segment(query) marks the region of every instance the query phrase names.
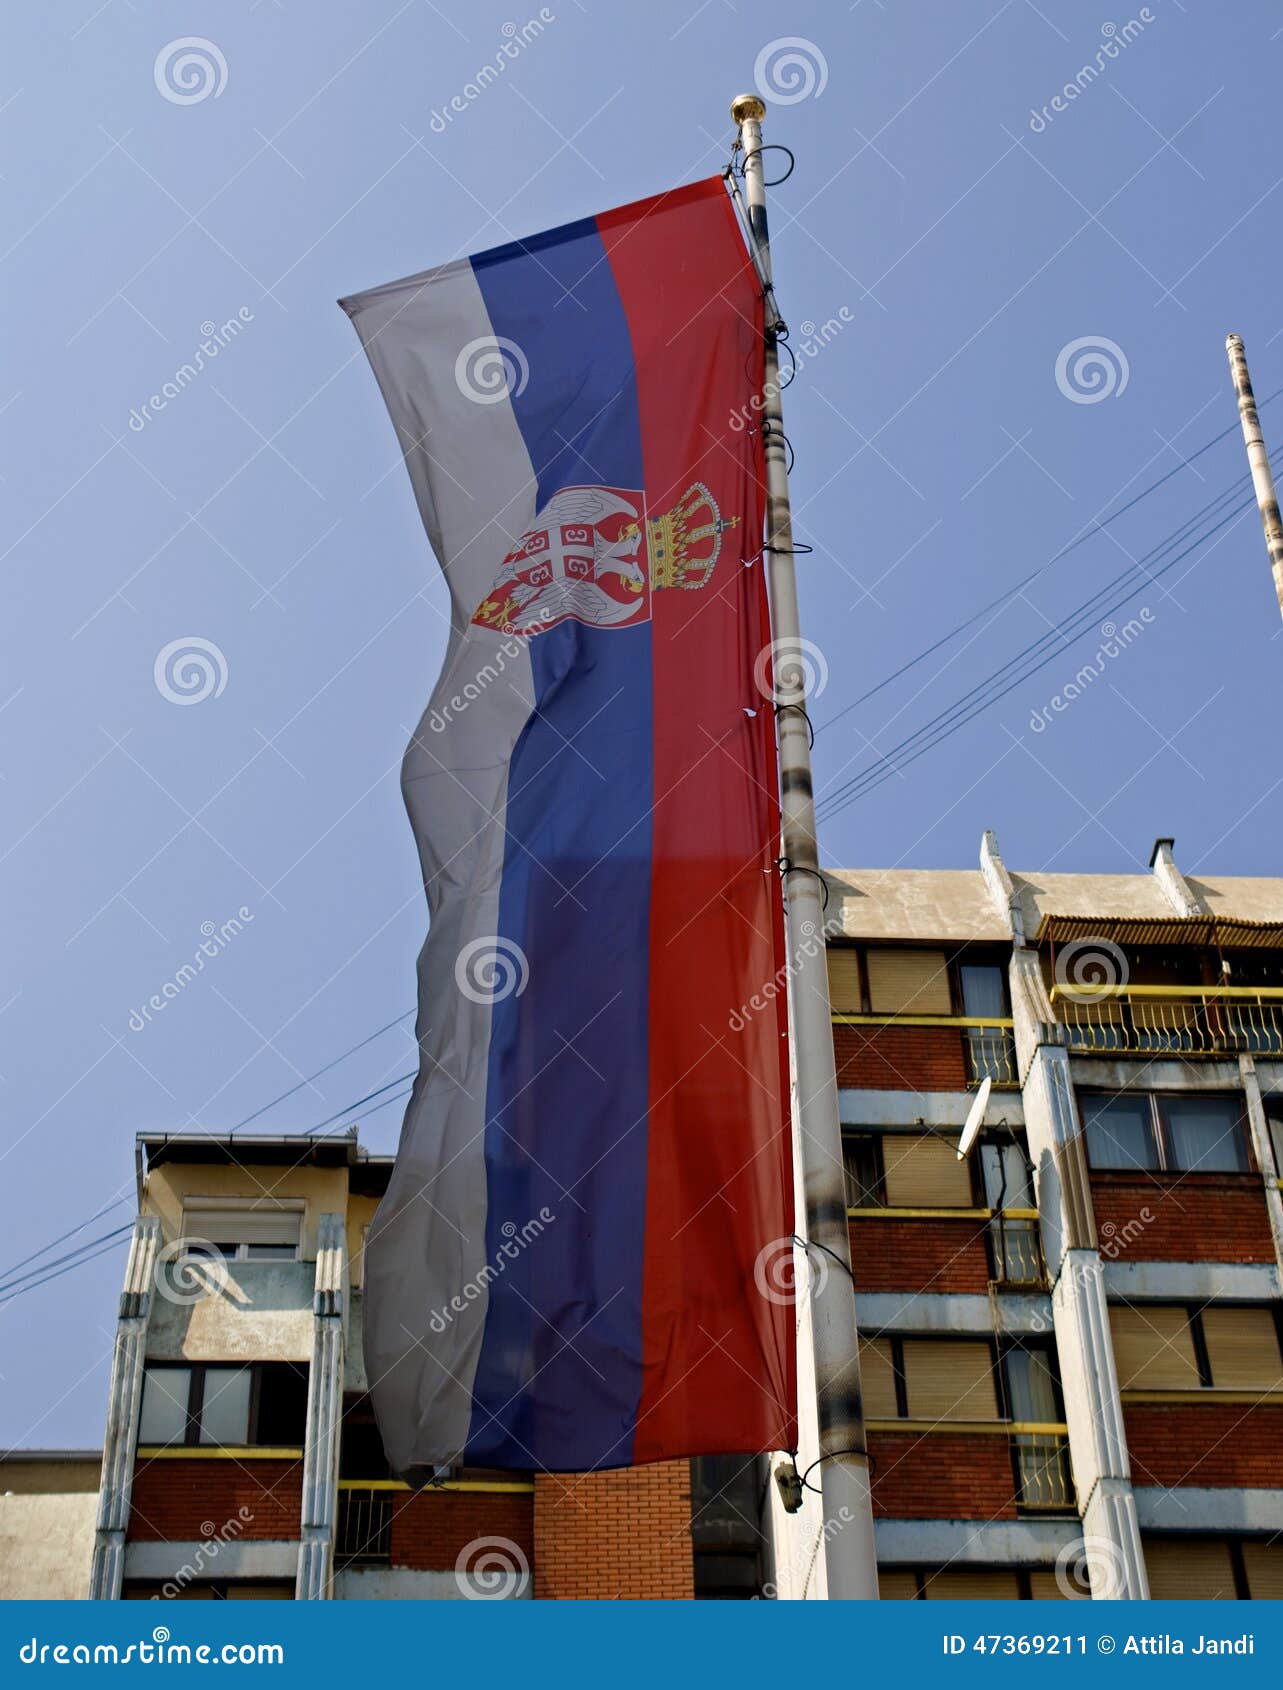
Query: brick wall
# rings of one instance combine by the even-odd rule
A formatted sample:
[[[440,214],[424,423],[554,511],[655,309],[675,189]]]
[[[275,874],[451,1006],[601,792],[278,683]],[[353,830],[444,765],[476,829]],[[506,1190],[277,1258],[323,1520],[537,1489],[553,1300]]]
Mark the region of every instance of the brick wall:
[[[1210,1403],[1181,1405],[1125,1404],[1124,1418],[1135,1486],[1283,1488],[1283,1405]]]
[[[514,1545],[529,1567],[534,1561],[534,1496],[529,1494],[458,1491],[435,1491],[415,1494],[394,1491],[390,1563],[393,1567],[450,1571],[473,1560],[464,1552],[480,1538],[501,1538]],[[519,1558],[509,1556],[505,1560],[516,1569],[520,1564]]]
[[[623,1471],[584,1475],[538,1475],[535,1480],[534,1515],[535,1599],[691,1599],[693,1595],[693,1561],[690,1531],[690,1468],[686,1461],[672,1461]]]
[[[944,1292],[987,1292],[989,1275],[985,1223],[972,1219],[927,1219],[855,1218],[848,1221],[854,1278],[857,1291],[869,1292],[893,1290]]]
[[[300,1538],[302,1461],[231,1458],[195,1459],[157,1457],[138,1462],[134,1472],[129,1538],[135,1541],[192,1541],[215,1537],[234,1521],[239,1527],[232,1535],[236,1541],[293,1540]]]
[[[838,1083],[841,1087],[922,1091],[965,1091],[967,1079],[962,1032],[952,1027],[881,1026],[836,1024],[833,1029]]]
[[[1007,1437],[992,1435],[876,1431],[869,1434],[868,1442],[872,1461],[872,1494],[874,1515],[896,1518],[964,1519],[1011,1519],[1016,1517],[1013,1475]]]
[[[1260,1177],[1204,1174],[1155,1174],[1094,1171],[1091,1177],[1092,1198],[1100,1244],[1106,1260],[1150,1260],[1272,1263],[1276,1259]]]

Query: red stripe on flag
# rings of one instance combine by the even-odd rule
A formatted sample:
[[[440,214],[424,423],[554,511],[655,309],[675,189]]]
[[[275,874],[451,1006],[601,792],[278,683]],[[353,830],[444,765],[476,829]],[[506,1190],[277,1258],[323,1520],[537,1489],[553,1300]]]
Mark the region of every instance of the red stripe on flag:
[[[796,1443],[795,1310],[766,1275],[794,1232],[781,909],[776,869],[779,823],[774,721],[770,704],[755,688],[754,667],[769,638],[763,568],[759,557],[765,496],[756,397],[762,391],[761,293],[724,187],[714,179],[598,222],[633,339],[649,518],[676,511],[696,482],[707,487],[728,527],[712,577],[697,591],[675,585],[653,592],[654,781],[649,998],[650,1095],[642,1317],[643,1383],[633,1455],[637,1463],[685,1454],[752,1452]],[[679,560],[650,547],[652,578]]]

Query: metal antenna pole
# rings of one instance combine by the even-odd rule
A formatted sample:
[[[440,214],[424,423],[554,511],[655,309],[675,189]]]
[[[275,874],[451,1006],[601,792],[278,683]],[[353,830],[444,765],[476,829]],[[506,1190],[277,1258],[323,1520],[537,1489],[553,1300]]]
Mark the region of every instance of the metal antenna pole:
[[[1229,334],[1226,342],[1231,371],[1237,396],[1243,435],[1271,562],[1277,599],[1283,613],[1283,526],[1268,454],[1262,432],[1242,339],[1236,334]]]
[[[851,1275],[845,1185],[824,934],[823,884],[819,872],[806,699],[807,651],[800,630],[776,332],[780,320],[772,294],[761,133],[765,102],[751,94],[736,97],[730,111],[740,130],[749,229],[766,293],[766,342],[762,421],[767,491],[767,575],[771,613],[774,686],[782,799],[782,842],[795,1080],[795,1142],[802,1171],[811,1290],[826,1574],[830,1599],[877,1599],[878,1585],[860,1383],[855,1298]]]

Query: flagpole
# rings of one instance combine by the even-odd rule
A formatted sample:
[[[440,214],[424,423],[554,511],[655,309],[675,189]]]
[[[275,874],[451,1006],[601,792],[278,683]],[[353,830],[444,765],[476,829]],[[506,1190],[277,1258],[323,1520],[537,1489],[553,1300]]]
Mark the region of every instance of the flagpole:
[[[1243,340],[1236,334],[1229,334],[1226,342],[1231,371],[1237,397],[1243,435],[1272,568],[1278,602],[1283,612],[1283,527],[1272,473],[1247,364]]]
[[[801,639],[777,347],[778,314],[772,291],[761,132],[765,103],[754,94],[736,97],[730,111],[739,128],[749,229],[767,305],[762,422],[767,490],[766,566],[771,613],[774,686],[780,768],[785,901],[795,1085],[795,1138],[803,1179],[819,1437],[818,1459],[798,1457],[803,1467],[815,1464],[822,1492],[827,1586],[830,1599],[877,1599],[878,1593],[868,1467],[859,1376],[858,1343],[824,935],[824,886],[819,872],[806,698],[806,649]]]

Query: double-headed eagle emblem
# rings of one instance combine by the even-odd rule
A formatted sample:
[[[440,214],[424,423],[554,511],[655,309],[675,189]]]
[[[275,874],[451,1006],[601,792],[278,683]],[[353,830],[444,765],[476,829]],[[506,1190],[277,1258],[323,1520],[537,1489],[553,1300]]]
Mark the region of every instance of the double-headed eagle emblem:
[[[557,491],[537,514],[534,522],[504,559],[493,586],[474,614],[472,623],[510,635],[534,635],[570,618],[595,627],[631,626],[650,619],[652,593],[669,588],[700,589],[710,580],[720,552],[722,534],[739,520],[723,518],[708,487],[694,481],[671,510],[660,516],[644,515],[645,493],[597,486],[570,486]]]

